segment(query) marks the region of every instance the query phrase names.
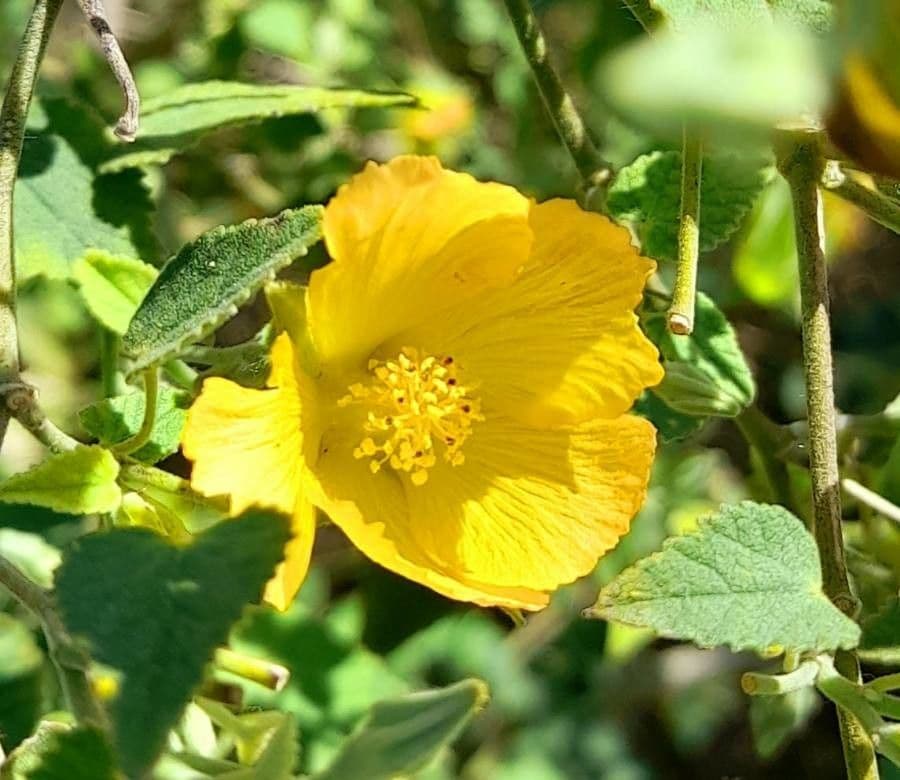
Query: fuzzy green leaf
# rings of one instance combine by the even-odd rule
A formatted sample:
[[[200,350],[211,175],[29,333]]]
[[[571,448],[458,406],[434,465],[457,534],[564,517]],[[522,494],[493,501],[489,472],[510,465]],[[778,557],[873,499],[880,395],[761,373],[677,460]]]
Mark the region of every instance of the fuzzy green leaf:
[[[80,286],[82,297],[89,310],[100,323],[115,333],[124,334],[136,309],[157,276],[157,269],[137,259],[115,256],[92,249],[82,258],[75,263],[72,270],[74,279]]]
[[[137,369],[174,355],[187,344],[202,338],[235,313],[238,305],[244,302],[278,271],[297,258],[306,254],[309,247],[320,239],[323,209],[319,206],[308,206],[300,209],[288,210],[273,218],[247,221],[235,226],[215,228],[185,246],[167,263],[135,314],[123,339],[123,352],[134,360]]]
[[[416,100],[410,95],[399,93],[384,93],[287,85],[268,85],[218,81],[210,81],[180,87],[144,103],[136,142],[106,164],[103,169],[110,172],[130,167],[163,164],[180,151],[196,142],[203,134],[223,128],[271,118],[338,108],[389,107],[415,106]]]
[[[819,559],[815,542],[800,520],[782,507],[745,502],[721,508],[717,514],[701,522],[697,532],[668,539],[662,550],[625,570],[602,590],[591,615],[651,629],[661,636],[692,641],[702,647],[726,645],[737,651],[771,652],[773,648],[800,651],[830,651],[857,646],[861,629],[832,605],[823,593]]]
[[[143,392],[134,392],[103,400],[84,409],[79,413],[79,418],[84,429],[106,446],[118,444],[136,435],[144,419],[145,397]],[[155,463],[178,450],[182,430],[186,421],[189,399],[185,394],[163,385],[159,391],[153,430],[147,443],[130,456],[144,462]]]
[[[649,298],[642,315],[643,329],[660,350],[666,375],[653,392],[675,411],[694,416],[736,416],[753,401],[756,391],[754,380],[733,330],[722,312],[708,296],[699,292],[696,301],[695,329],[691,336],[673,335],[666,325],[664,306]]]
[[[677,237],[680,202],[681,172],[681,152],[669,151],[643,155],[618,173],[608,193],[608,205],[611,215],[618,220],[631,224],[640,239],[643,253],[659,260],[674,260],[677,254]],[[764,186],[772,177],[772,165],[758,157],[746,158],[731,154],[712,154],[704,157],[701,187],[700,230],[700,250],[706,253],[722,244],[738,229]]]
[[[86,514],[115,511],[121,500],[121,492],[116,482],[120,465],[108,450],[97,446],[81,446],[72,451],[53,455],[27,471],[13,475],[0,483],[0,502],[38,505],[60,512],[75,514]]]
[[[142,776],[162,750],[167,733],[180,716],[216,647],[224,643],[229,629],[247,603],[258,600],[283,551],[289,535],[287,518],[272,513],[252,510],[233,520],[226,520],[196,538],[191,546],[176,548],[145,529],[123,529],[82,538],[75,543],[57,574],[57,596],[64,621],[72,634],[87,641],[93,658],[119,674],[119,693],[109,704],[115,747],[121,766],[129,776]]]
[[[40,724],[36,733],[15,750],[0,770],[0,780],[117,780],[119,775],[115,768],[110,748],[101,732],[92,728],[72,728],[64,724],[48,721]]]
[[[368,780],[388,780],[397,776],[411,774],[425,767],[439,752],[453,741],[476,713],[488,703],[487,686],[481,680],[466,680],[442,689],[411,694],[395,700],[376,703],[358,730],[345,741],[333,762],[326,770],[313,776],[313,780],[338,780],[364,777]]]
[[[30,114],[16,188],[14,206],[15,247],[17,256],[17,273],[20,281],[42,274],[52,278],[69,278],[76,263],[96,250],[120,257],[155,260],[156,244],[151,227],[152,203],[139,171],[127,171],[113,175],[98,176],[98,169],[111,153],[112,145],[105,140],[103,123],[85,107],[60,99],[49,99],[34,103]]]
[[[726,27],[737,25],[764,25],[772,21],[798,25],[816,32],[825,32],[832,22],[833,9],[829,0],[650,0],[652,7],[677,29],[689,30],[691,25],[700,22],[719,24]]]

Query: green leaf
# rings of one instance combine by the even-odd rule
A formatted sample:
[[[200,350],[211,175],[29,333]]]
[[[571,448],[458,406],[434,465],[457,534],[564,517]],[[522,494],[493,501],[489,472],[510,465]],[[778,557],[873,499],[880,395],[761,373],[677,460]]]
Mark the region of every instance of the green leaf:
[[[642,322],[646,333],[659,348],[666,374],[661,384],[652,391],[675,411],[692,416],[736,416],[753,401],[756,391],[754,380],[733,330],[724,315],[710,298],[698,292],[696,302],[695,329],[690,336],[675,335],[668,330],[665,318],[664,305],[649,298],[642,313]]]
[[[0,613],[0,741],[6,750],[10,750],[30,735],[43,709],[44,683],[42,672],[44,657],[35,640],[33,633],[25,625],[8,614]]]
[[[73,728],[60,723],[47,721],[40,724],[36,733],[12,753],[0,771],[0,780],[118,780],[119,776],[115,769],[110,748],[101,732],[93,728]]]
[[[390,107],[416,106],[416,99],[409,94],[372,92],[334,88],[322,88],[287,85],[268,85],[218,81],[209,81],[180,87],[144,103],[136,142],[104,165],[104,172],[115,172],[129,167],[163,164],[180,151],[196,142],[203,134],[226,127],[260,121],[264,119],[341,108]]]
[[[119,257],[98,251],[88,251],[86,255],[75,263],[72,270],[74,279],[80,286],[82,296],[89,310],[100,323],[115,333],[124,334],[136,309],[157,276],[156,269],[142,261],[127,257]]]
[[[12,476],[0,483],[0,502],[30,504],[47,507],[55,511],[76,514],[86,514],[115,511],[121,500],[121,492],[116,482],[119,471],[119,464],[109,451],[98,446],[80,446],[72,451],[50,456],[41,463],[26,471]]]
[[[157,250],[151,227],[152,203],[139,171],[127,171],[114,175],[98,176],[98,169],[111,152],[112,145],[105,140],[103,123],[86,108],[62,99],[35,101],[31,111],[15,193],[14,218],[18,279],[22,281],[41,274],[54,278],[70,278],[75,264],[97,250],[119,257],[153,260]]]
[[[613,218],[632,224],[640,240],[643,253],[659,260],[673,260],[677,254],[677,237],[680,203],[681,171],[681,152],[662,152],[657,151],[640,157],[619,172],[609,190],[607,204]],[[728,239],[738,228],[766,183],[772,179],[773,170],[769,162],[759,157],[746,157],[733,154],[715,153],[704,156],[701,187],[700,228],[700,249],[704,252],[711,251]]]
[[[61,561],[60,551],[48,542],[39,534],[22,531],[14,528],[0,528],[0,554],[9,560],[27,576],[42,587],[50,588],[53,580],[53,573]]]
[[[744,502],[720,508],[719,513],[701,522],[697,532],[668,539],[661,551],[636,563],[604,587],[591,611],[593,616],[651,628],[660,636],[690,640],[702,647],[727,645],[736,651],[753,650],[762,653],[777,650],[824,651],[855,647],[860,637],[859,627],[830,603],[822,591],[821,573],[816,543],[800,521],[783,507]]]
[[[863,623],[862,639],[860,643],[860,655],[868,662],[884,665],[900,665],[900,600],[894,599],[887,604],[883,609]]]
[[[827,106],[829,95],[829,76],[815,36],[796,24],[774,25],[770,19],[736,17],[729,21],[715,23],[710,14],[681,25],[678,30],[643,37],[615,51],[601,70],[601,88],[611,107],[634,124],[662,136],[680,138],[684,124],[699,129],[707,138],[742,143],[763,141],[776,126],[807,124]]]
[[[247,221],[235,226],[215,228],[183,247],[166,265],[136,312],[123,339],[123,352],[135,361],[135,370],[174,355],[187,344],[202,338],[235,313],[238,305],[244,302],[278,271],[305,253],[321,236],[322,206],[308,206],[300,209],[288,210],[273,218]]]
[[[783,695],[769,696],[754,696],[750,698],[750,721],[755,750],[762,759],[769,759],[776,755],[789,740],[803,730],[820,707],[821,700],[813,687],[806,687]]]
[[[287,519],[273,513],[252,510],[233,520],[227,520],[198,536],[191,546],[175,548],[153,533],[142,529],[122,529],[85,537],[75,542],[57,575],[57,596],[63,619],[72,634],[87,640],[93,658],[119,675],[119,692],[109,705],[115,748],[123,769],[130,776],[141,776],[151,765],[164,745],[166,734],[180,716],[216,647],[224,643],[230,626],[239,618],[245,604],[257,600],[280,558],[289,534]]]
[[[120,443],[136,435],[143,423],[145,407],[145,396],[143,392],[134,392],[109,398],[85,408],[79,412],[79,419],[86,431],[97,438],[103,445],[108,446]],[[154,425],[149,441],[130,456],[144,462],[154,463],[178,451],[181,433],[187,418],[186,406],[190,403],[188,396],[167,386],[162,386],[159,390]]]
[[[691,25],[700,22],[714,23],[724,27],[739,25],[765,25],[771,21],[797,25],[816,32],[826,32],[831,25],[833,8],[828,0],[650,0],[652,6],[677,29],[689,30]]]
[[[487,685],[478,680],[467,680],[442,689],[411,694],[401,698],[376,704],[358,730],[344,742],[337,756],[327,769],[313,776],[314,780],[339,780],[364,777],[368,780],[388,780],[397,776],[410,774],[424,768],[458,736],[473,716],[488,703]]]
[[[644,392],[634,405],[633,412],[651,421],[656,428],[663,442],[680,441],[690,436],[702,428],[705,421],[703,417],[687,415],[676,411],[662,400],[655,392],[649,390]]]

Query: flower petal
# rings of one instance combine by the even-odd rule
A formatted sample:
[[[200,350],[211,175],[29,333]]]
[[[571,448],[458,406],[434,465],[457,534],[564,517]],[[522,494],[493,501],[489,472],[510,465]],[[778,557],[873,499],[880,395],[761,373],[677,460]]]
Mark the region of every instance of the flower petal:
[[[272,351],[272,370],[267,389],[259,390],[244,388],[231,381],[216,377],[205,380],[201,393],[190,409],[182,441],[184,454],[193,464],[191,480],[193,488],[203,495],[228,495],[232,513],[238,514],[251,505],[265,505],[289,514],[294,511],[303,470],[303,435],[301,429],[301,394],[294,366],[293,350],[289,337],[284,333],[277,339]]]
[[[465,300],[487,288],[508,284],[526,260],[533,237],[528,222],[529,202],[513,188],[495,183],[482,183],[465,174],[444,170],[434,158],[400,157],[381,167],[370,163],[363,172],[351,180],[326,207],[324,235],[334,262],[312,274],[309,291],[309,320],[313,338],[323,363],[363,364],[377,346],[400,331]]]
[[[433,320],[398,336],[394,345],[413,343],[435,354],[452,354],[467,381],[478,383],[484,407],[498,409],[532,425],[545,427],[578,423],[597,417],[614,418],[627,411],[644,388],[659,383],[663,374],[655,347],[640,331],[634,310],[641,298],[644,283],[656,266],[636,253],[625,230],[599,215],[582,211],[573,201],[553,200],[533,207],[530,220],[536,238],[528,263],[513,285],[483,294],[438,322]]]
[[[400,477],[388,469],[373,475],[364,461],[353,459],[350,454],[353,444],[340,433],[333,430],[323,438],[322,453],[314,471],[319,484],[314,500],[344,532],[355,546],[373,561],[394,572],[428,587],[448,597],[481,605],[533,610],[543,608],[548,602],[548,594],[526,587],[499,587],[481,583],[465,576],[460,571],[448,571],[426,550],[420,547],[413,531]]]
[[[306,577],[310,562],[316,527],[316,507],[303,496],[298,496],[292,519],[292,538],[285,547],[283,561],[278,566],[272,578],[266,585],[264,599],[281,611],[287,610]]]
[[[602,554],[615,547],[644,501],[656,442],[654,426],[640,417],[625,415],[613,420],[594,420],[568,430],[540,430],[502,417],[482,422],[465,444],[465,462],[456,468],[442,461],[430,470],[428,483],[418,489],[409,483],[406,489],[410,510],[410,533],[418,547],[433,557],[442,570],[497,586],[552,590],[591,572]]]
[[[201,393],[190,410],[183,437],[183,452],[193,463],[191,482],[194,489],[203,495],[229,495],[231,515],[236,515],[253,505],[270,507],[292,515],[292,538],[285,547],[285,557],[266,587],[265,600],[282,610],[288,607],[304,579],[308,569],[315,531],[315,508],[306,497],[302,485],[304,471],[304,436],[300,425],[304,398],[308,401],[310,390],[302,387],[304,374],[296,372],[293,346],[286,333],[277,338],[272,350],[272,367],[267,390],[248,389],[221,378],[207,378]]]

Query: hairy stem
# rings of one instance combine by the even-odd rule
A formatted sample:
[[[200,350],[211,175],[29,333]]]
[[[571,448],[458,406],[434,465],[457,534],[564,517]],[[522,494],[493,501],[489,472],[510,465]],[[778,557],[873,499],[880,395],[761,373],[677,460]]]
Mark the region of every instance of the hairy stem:
[[[531,6],[529,0],[504,0],[509,15],[547,110],[581,177],[586,195],[590,200],[591,190],[603,191],[612,174],[611,164],[603,159],[592,140],[581,115],[550,62],[547,44]]]
[[[143,371],[144,395],[144,415],[140,429],[133,437],[111,448],[117,455],[122,456],[136,452],[150,440],[155,424],[159,385],[159,374],[157,365],[153,365]]]
[[[38,72],[50,34],[63,0],[37,0],[26,28],[10,78],[0,112],[0,384],[18,381],[19,370],[14,249],[13,244],[13,202],[15,183],[22,151],[27,116],[37,79]],[[10,415],[4,407],[0,407],[0,445],[3,441]]]
[[[7,589],[22,606],[32,612],[40,621],[47,643],[50,656],[57,670],[61,686],[68,706],[79,722],[93,724],[102,727],[105,723],[105,715],[95,698],[87,675],[88,659],[82,650],[72,641],[55,608],[51,594],[26,577],[20,570],[4,557],[0,555],[0,585]]]
[[[78,441],[68,435],[49,420],[37,402],[37,393],[35,388],[22,381],[0,384],[0,406],[52,452],[57,453],[70,451],[79,445]]]
[[[819,550],[825,593],[838,608],[852,616],[856,612],[857,602],[851,591],[846,565],[843,540],[834,399],[827,270],[824,247],[824,231],[821,194],[818,187],[824,168],[824,161],[817,139],[798,133],[783,137],[779,151],[779,168],[791,188],[800,282],[803,359],[806,387],[810,466],[815,539]],[[838,712],[847,773],[851,780],[872,780],[879,776],[871,739],[857,717],[838,707]],[[854,683],[859,680],[859,666],[855,653],[839,652],[834,660],[838,671]]]
[[[674,334],[687,335],[693,333],[699,253],[701,180],[702,174],[702,144],[699,137],[685,128],[683,141],[681,193],[676,272],[671,305],[668,312],[668,327]]]

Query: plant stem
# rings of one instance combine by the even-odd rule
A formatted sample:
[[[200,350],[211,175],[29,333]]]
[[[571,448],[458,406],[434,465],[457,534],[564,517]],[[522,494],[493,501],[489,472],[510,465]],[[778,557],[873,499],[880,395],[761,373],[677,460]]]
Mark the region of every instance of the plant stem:
[[[863,210],[871,219],[896,233],[900,233],[900,205],[879,191],[868,187],[860,183],[842,170],[837,162],[829,161],[822,178],[822,183],[825,188]]]
[[[678,239],[678,252],[672,302],[668,312],[668,325],[671,332],[680,335],[690,335],[694,327],[695,307],[699,253],[700,218],[700,200],[702,169],[702,143],[697,135],[685,128],[683,138],[681,193]]]
[[[550,62],[547,44],[531,6],[529,0],[504,0],[510,18],[547,110],[581,177],[586,195],[589,200],[592,190],[604,191],[612,173],[612,167],[600,154],[592,140],[582,117]]]
[[[881,692],[886,692],[896,690],[900,690],[900,673],[894,673],[878,677],[868,682],[865,687]]]
[[[65,698],[70,709],[80,723],[90,723],[102,727],[105,723],[105,716],[94,696],[86,672],[89,662],[84,652],[73,642],[55,609],[51,595],[28,578],[16,566],[0,555],[0,584],[8,590],[21,605],[33,613],[40,621],[45,635],[50,656],[56,667]]]
[[[55,453],[68,452],[79,446],[80,442],[69,436],[49,420],[37,402],[35,387],[19,381],[0,385],[0,409],[4,410],[50,450]]]
[[[63,0],[37,0],[28,23],[12,70],[0,113],[0,383],[17,382],[19,374],[18,339],[16,317],[16,293],[13,236],[13,201],[15,184],[23,145],[27,115],[37,79],[38,72],[50,34]],[[0,408],[0,445],[5,435],[10,414],[5,408]]]
[[[282,690],[290,678],[290,671],[283,666],[236,652],[228,648],[219,648],[215,651],[213,665],[221,670],[261,685],[276,692]]]
[[[817,662],[813,660],[803,662],[793,671],[785,674],[775,675],[769,675],[753,672],[746,672],[741,679],[741,685],[744,692],[750,695],[780,695],[811,686],[815,683],[819,670]]]
[[[132,438],[111,447],[112,451],[121,457],[137,451],[148,442],[152,434],[156,420],[156,415],[159,385],[158,367],[154,364],[143,371],[144,395],[144,415],[140,429]]]
[[[814,522],[813,529],[820,556],[825,593],[837,607],[852,617],[858,604],[851,591],[846,566],[843,543],[834,400],[827,271],[824,248],[824,231],[821,194],[818,187],[824,168],[824,161],[817,139],[796,132],[781,139],[784,147],[779,149],[779,169],[791,187],[800,282],[802,339],[809,433],[810,470]],[[872,743],[862,724],[846,710],[837,708],[847,772],[850,780],[873,779],[879,776]],[[839,652],[835,660],[838,671],[854,683],[859,681],[859,666],[855,653]]]

